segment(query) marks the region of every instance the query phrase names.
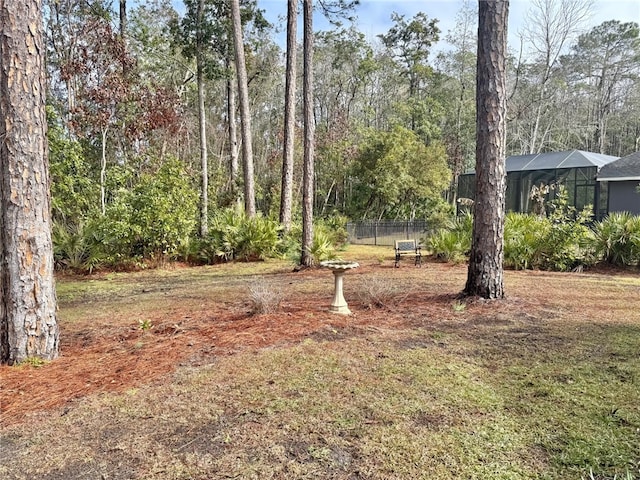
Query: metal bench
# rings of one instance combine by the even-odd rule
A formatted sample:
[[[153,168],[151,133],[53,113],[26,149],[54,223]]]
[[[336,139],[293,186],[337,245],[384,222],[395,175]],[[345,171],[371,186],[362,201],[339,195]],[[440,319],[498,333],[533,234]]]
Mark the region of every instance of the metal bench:
[[[421,266],[421,247],[415,239],[411,240],[395,240],[395,263],[394,267],[398,268],[400,260],[402,255],[415,255],[414,265]]]

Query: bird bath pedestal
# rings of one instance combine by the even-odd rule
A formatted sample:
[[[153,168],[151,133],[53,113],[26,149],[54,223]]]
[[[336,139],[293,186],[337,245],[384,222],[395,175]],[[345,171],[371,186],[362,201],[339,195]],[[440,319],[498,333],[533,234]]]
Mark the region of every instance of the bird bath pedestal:
[[[343,295],[343,277],[346,271],[358,267],[358,263],[349,261],[333,260],[319,262],[320,265],[325,268],[332,270],[335,278],[335,288],[334,297],[329,310],[330,312],[340,314],[347,315],[351,314]]]

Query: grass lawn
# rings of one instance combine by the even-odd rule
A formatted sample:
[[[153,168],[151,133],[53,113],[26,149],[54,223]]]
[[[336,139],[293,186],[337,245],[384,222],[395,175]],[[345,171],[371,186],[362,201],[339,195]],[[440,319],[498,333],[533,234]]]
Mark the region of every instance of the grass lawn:
[[[333,291],[332,273],[319,268],[295,273],[285,261],[198,267],[58,278],[62,355],[53,363],[0,367],[0,478],[5,479],[431,479],[640,479],[640,275],[637,271],[566,273],[506,271],[507,300],[497,302],[457,300],[466,278],[466,266],[427,262],[419,269],[407,259],[395,270],[392,248],[352,246],[341,257],[359,261],[361,267],[345,274],[345,296],[354,315],[344,316],[328,313]],[[252,314],[258,290],[264,304],[279,296],[282,301],[273,313]]]

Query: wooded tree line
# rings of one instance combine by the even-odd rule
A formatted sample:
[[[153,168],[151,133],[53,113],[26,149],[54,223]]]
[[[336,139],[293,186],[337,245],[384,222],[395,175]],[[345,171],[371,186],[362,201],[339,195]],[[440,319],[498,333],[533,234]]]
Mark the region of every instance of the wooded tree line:
[[[179,13],[168,0],[155,0],[130,7],[122,0],[116,10],[111,1],[45,1],[45,11],[50,117],[58,149],[52,153],[54,219],[73,222],[98,209],[103,214],[119,202],[119,192],[132,190],[145,174],[152,174],[175,158],[200,200],[199,232],[206,236],[208,219],[212,212],[241,202],[250,217],[258,212],[289,224],[290,212],[299,220],[305,191],[309,195],[315,217],[339,212],[351,218],[415,218],[449,210],[444,200],[454,203],[456,176],[473,165],[475,154],[475,69],[477,18],[475,2],[464,3],[454,30],[443,37],[436,19],[421,12],[411,19],[391,13],[391,29],[373,40],[349,25],[350,2],[307,2],[334,20],[334,29],[313,33],[313,64],[304,69],[303,46],[297,41],[289,56],[275,40],[275,26],[269,25],[253,0],[187,0]],[[637,24],[610,21],[589,29],[584,28],[590,4],[585,0],[536,0],[520,45],[512,45],[507,64],[508,84],[507,155],[574,148],[622,156],[640,148],[640,43]],[[313,97],[307,115],[303,115],[303,84],[313,74]],[[305,190],[303,160],[313,145],[313,170]],[[285,77],[294,82],[289,89],[291,125],[285,129]],[[289,30],[298,13],[296,2],[290,1]],[[445,53],[433,53],[444,38],[450,43]],[[304,126],[315,128],[311,141]],[[233,23],[236,2],[238,22]]]

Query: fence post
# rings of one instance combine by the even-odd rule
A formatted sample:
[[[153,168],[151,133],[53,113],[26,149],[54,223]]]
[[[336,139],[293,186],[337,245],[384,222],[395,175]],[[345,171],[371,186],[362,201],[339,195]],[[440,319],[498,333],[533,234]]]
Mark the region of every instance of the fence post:
[[[378,226],[378,222],[376,221],[374,221],[374,245],[377,246]]]

